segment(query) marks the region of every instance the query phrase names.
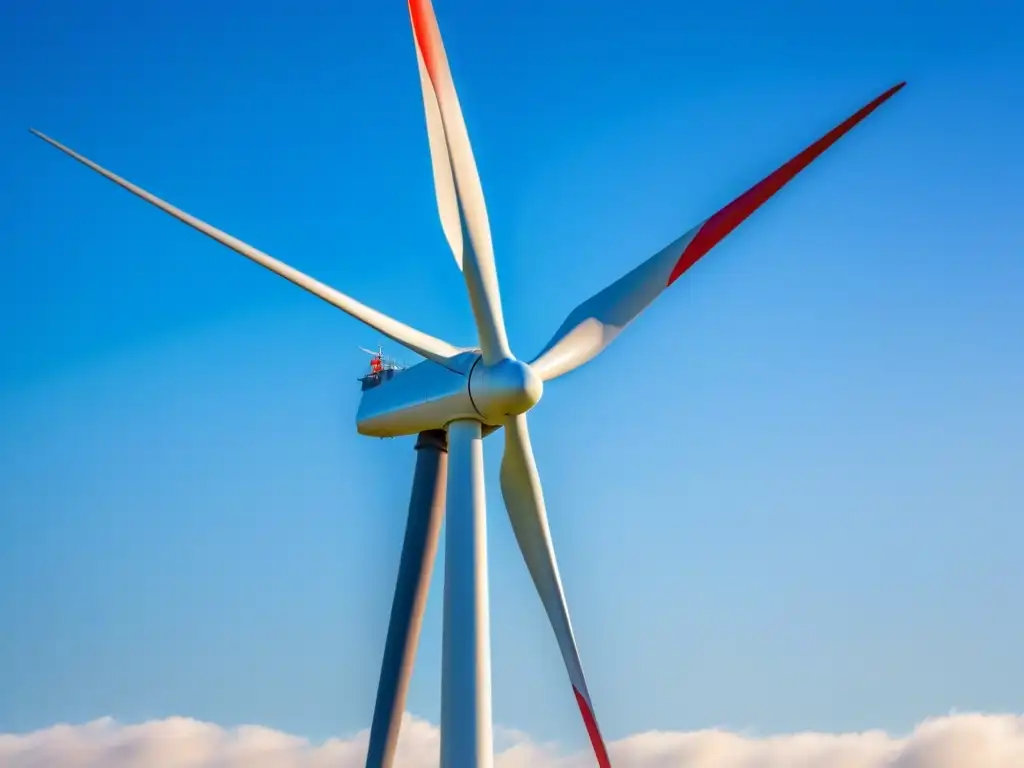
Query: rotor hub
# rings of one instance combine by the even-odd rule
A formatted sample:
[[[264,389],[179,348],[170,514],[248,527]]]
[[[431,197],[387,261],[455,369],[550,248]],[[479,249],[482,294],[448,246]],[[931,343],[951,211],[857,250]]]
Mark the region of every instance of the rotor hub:
[[[492,423],[501,423],[507,417],[521,414],[526,412],[539,402],[543,393],[543,382],[530,366],[518,360],[512,359],[505,359],[489,366],[479,360],[470,372],[469,391],[474,407],[485,420]]]

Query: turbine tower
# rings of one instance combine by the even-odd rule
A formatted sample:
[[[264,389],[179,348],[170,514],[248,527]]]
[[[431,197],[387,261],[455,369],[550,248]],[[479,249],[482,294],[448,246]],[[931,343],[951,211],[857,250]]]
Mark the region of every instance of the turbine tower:
[[[592,360],[663,291],[803,169],[904,85],[890,88],[713,215],[573,310],[545,347],[527,363],[514,356],[507,338],[485,202],[467,132],[430,0],[408,0],[424,104],[437,203],[443,233],[462,272],[477,331],[478,345],[458,348],[369,307],[175,207],[37,131],[33,133],[105,177],[190,226],[323,299],[426,360],[409,368],[376,372],[365,378],[356,420],[359,433],[375,437],[418,436],[414,483],[371,730],[366,768],[388,768],[392,763],[442,519],[446,515],[441,711],[441,767],[446,768],[489,768],[493,765],[489,617],[482,437],[504,428],[504,451],[500,471],[501,492],[520,550],[554,632],[599,767],[611,766],[585,679],[550,536],[542,488],[531,446],[526,413],[540,401],[545,384]]]

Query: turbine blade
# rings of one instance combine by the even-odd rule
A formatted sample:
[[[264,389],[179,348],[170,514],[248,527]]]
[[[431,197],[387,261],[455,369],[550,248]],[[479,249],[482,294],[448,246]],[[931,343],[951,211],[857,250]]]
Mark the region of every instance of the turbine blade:
[[[367,753],[366,768],[392,768],[406,696],[415,658],[446,502],[447,462],[446,432],[440,431],[420,433],[416,446],[417,458],[406,529],[385,646]]]
[[[607,347],[627,325],[631,322],[669,286],[756,210],[840,138],[903,87],[906,83],[900,83],[876,98],[725,207],[620,279],[578,306],[567,318],[551,340],[530,365],[545,382],[571,371],[589,361]]]
[[[386,336],[422,356],[446,367],[449,359],[459,354],[461,350],[446,342],[428,335],[365,305],[230,235],[192,216],[100,166],[53,139],[31,128],[32,133],[76,160],[175,218],[338,308]]]
[[[477,328],[484,361],[489,364],[511,355],[505,330],[488,217],[481,185],[464,120],[433,9],[430,0],[408,0],[421,81],[439,212],[445,235],[463,272]]]
[[[610,768],[609,757],[594,714],[575,640],[549,531],[543,495],[529,436],[526,418],[525,414],[510,418],[505,425],[506,443],[500,471],[500,481],[503,497],[517,541],[557,639],[578,706],[600,767]]]
[[[452,252],[459,269],[463,269],[463,248],[462,223],[450,156],[440,108],[418,43],[416,47],[417,60],[423,97],[432,169],[438,210],[443,232]]]

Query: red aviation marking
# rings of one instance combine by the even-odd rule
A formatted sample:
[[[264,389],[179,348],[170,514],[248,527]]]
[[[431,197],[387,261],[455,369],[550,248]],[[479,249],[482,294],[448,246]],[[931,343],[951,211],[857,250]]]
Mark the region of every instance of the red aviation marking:
[[[574,693],[598,762],[599,768],[611,768],[610,760],[594,716],[587,701],[577,689],[573,686]]]
[[[669,277],[667,285],[671,284],[787,183],[845,134],[904,86],[905,82],[897,85],[885,92],[735,200],[706,221],[684,250]]]
[[[435,37],[432,33],[436,28],[436,21],[431,25],[432,9],[429,0],[409,0],[409,7],[415,41],[421,52],[429,78],[433,87],[436,97],[440,100],[438,77],[438,52],[434,43]]]

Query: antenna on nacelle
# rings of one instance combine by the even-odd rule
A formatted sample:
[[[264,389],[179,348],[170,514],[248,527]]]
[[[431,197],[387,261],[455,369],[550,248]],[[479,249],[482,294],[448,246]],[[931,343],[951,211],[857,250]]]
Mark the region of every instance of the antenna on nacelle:
[[[370,372],[358,380],[362,383],[363,391],[374,387],[390,379],[404,368],[394,360],[383,355],[383,346],[377,345],[379,350],[375,351],[359,346],[359,350],[367,354],[371,355]]]

